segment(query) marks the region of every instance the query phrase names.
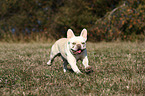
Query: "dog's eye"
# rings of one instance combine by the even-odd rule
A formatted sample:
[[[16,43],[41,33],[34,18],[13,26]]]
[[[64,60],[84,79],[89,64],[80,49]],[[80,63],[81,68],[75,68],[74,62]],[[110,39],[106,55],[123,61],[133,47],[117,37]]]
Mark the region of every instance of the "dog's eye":
[[[71,44],[75,45],[77,43],[74,42]]]
[[[82,44],[85,44],[85,42],[82,42]]]

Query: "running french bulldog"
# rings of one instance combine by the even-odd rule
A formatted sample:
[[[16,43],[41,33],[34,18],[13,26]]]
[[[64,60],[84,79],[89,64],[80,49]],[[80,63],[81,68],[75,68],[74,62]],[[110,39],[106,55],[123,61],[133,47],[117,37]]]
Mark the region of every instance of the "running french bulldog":
[[[77,59],[78,60],[82,60],[82,62],[85,68],[87,69],[91,69],[91,66],[88,65],[88,60],[86,46],[87,34],[87,30],[85,29],[83,29],[80,35],[81,36],[75,36],[72,30],[70,29],[68,29],[67,34],[67,38],[63,38],[56,41],[53,46],[52,46],[50,55],[50,59],[47,63],[47,65],[51,65],[55,57],[59,55],[61,56],[64,62],[63,65],[63,71],[66,72],[67,70],[67,66],[69,63],[73,71],[77,73],[81,73],[81,72],[78,68],[76,64]]]

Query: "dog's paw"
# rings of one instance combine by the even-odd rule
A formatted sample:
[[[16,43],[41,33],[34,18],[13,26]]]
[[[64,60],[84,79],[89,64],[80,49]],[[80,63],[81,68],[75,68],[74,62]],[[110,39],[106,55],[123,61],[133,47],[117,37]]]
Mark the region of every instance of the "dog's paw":
[[[87,66],[89,67],[86,67],[85,71],[86,73],[90,73],[94,71],[93,70],[91,66]]]
[[[76,72],[76,75],[83,75],[83,73],[81,72]]]
[[[81,72],[77,72],[77,74],[84,74]]]
[[[48,61],[47,64],[48,65],[50,66],[51,65],[51,61]]]
[[[82,72],[80,71],[75,71],[76,74],[82,74]]]

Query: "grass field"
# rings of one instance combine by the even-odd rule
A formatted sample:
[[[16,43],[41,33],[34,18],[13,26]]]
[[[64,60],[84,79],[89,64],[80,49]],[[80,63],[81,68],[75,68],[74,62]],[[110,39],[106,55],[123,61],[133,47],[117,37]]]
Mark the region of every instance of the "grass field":
[[[62,63],[63,63],[60,57],[57,57],[54,61],[52,66],[47,66],[46,62],[48,61],[50,49],[52,44],[34,43],[0,43],[0,95],[3,96],[8,95],[6,96],[14,95],[19,96],[17,95],[22,95],[26,96],[30,95],[43,96],[80,96],[85,95],[94,96],[99,95],[97,96],[104,95],[102,96],[109,95],[136,95],[143,96],[145,93],[145,43],[137,43],[121,42],[107,43],[104,42],[100,43],[87,43],[87,47],[89,60],[89,64],[93,67],[93,72],[89,73],[90,74],[85,73],[85,69],[79,60],[78,65],[79,69],[84,73],[79,75],[75,74],[71,69],[68,64],[68,72],[64,74],[63,72]]]

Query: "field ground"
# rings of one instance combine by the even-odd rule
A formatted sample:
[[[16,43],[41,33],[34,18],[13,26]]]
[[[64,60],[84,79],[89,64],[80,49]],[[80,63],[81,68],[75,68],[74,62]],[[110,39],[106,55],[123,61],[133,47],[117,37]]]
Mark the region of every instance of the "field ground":
[[[34,43],[0,43],[0,95],[3,96],[8,95],[6,96],[15,95],[35,95],[40,96],[38,95],[48,96],[52,95],[53,96],[78,96],[85,95],[94,96],[99,95],[97,96],[104,95],[102,96],[109,95],[136,95],[143,96],[145,93],[145,42],[141,43],[120,42],[108,43],[103,42],[101,43],[87,43],[87,47],[89,60],[89,64],[93,67],[93,72],[86,74],[83,66],[79,60],[78,64],[79,68],[83,73],[83,74],[78,75],[73,72],[68,64],[68,72],[64,74],[63,72],[62,63],[63,63],[60,57],[57,57],[54,61],[52,66],[47,66],[46,63],[48,60],[50,49],[52,44]]]

